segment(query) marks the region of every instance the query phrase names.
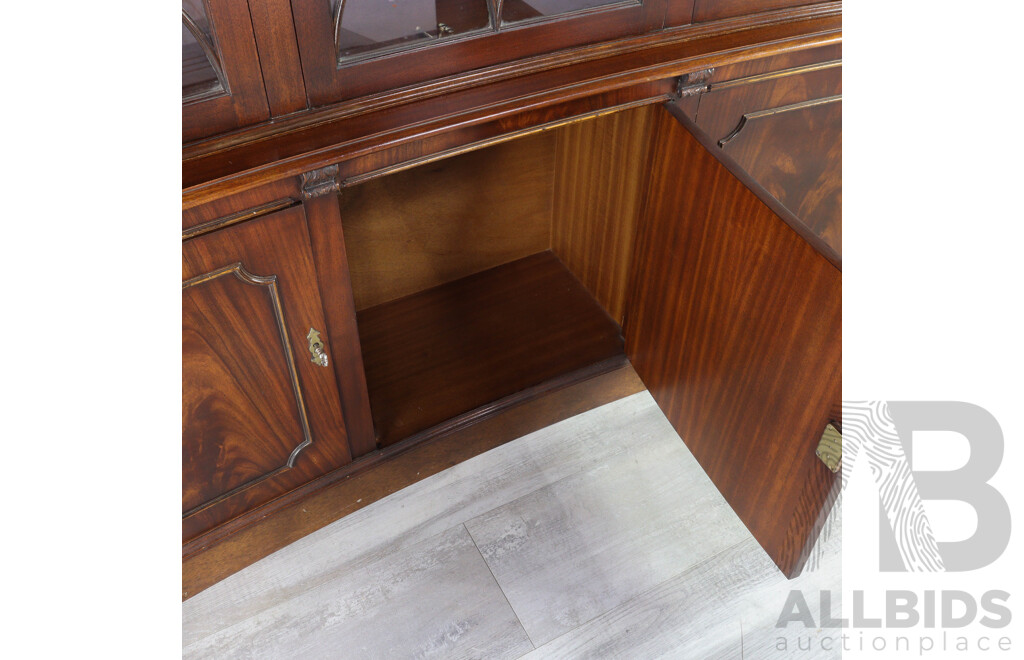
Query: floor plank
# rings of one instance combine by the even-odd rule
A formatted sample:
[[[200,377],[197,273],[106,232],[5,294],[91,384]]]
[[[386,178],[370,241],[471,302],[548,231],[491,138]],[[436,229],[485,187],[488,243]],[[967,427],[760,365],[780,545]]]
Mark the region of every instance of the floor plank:
[[[652,440],[638,420],[658,414],[650,396],[642,392],[537,431],[445,470],[368,506],[301,539],[203,591],[183,604],[183,624],[186,644],[233,625],[281,602],[314,589],[340,572],[357,570],[368,562],[376,561],[384,552],[400,550],[571,475],[586,472]]]
[[[735,600],[736,612],[743,622],[744,659],[795,658],[821,660],[841,657],[841,640],[837,638],[844,631],[833,628],[806,628],[793,622],[784,628],[776,627],[790,590],[800,590],[816,623],[821,623],[820,592],[830,591],[832,604],[831,613],[834,618],[841,618],[842,570],[841,544],[841,504],[837,502],[811,557],[816,557],[814,565],[805,567],[804,572],[793,580],[783,580],[781,575]],[[782,652],[781,639],[785,644]]]
[[[790,589],[802,589],[817,621],[820,589],[841,593],[841,540],[838,507],[803,577],[788,582],[725,503],[647,393],[643,391],[532,433],[432,476],[364,508],[274,553],[183,603],[183,644],[186,658],[275,657],[644,657],[702,658],[839,657],[822,651],[819,642],[832,631],[774,627]],[[781,636],[790,647],[783,657],[775,650]]]
[[[461,525],[400,552],[388,552],[359,570],[343,572],[317,587],[185,647],[184,658],[331,658],[348,657],[371,658],[459,658],[463,657],[516,658],[533,647],[487,568],[465,528]]]
[[[821,564],[788,581],[751,536],[679,575],[660,584],[528,654],[530,660],[541,658],[665,657],[682,658],[813,658],[817,660],[840,657],[838,644],[832,652],[822,648],[821,640],[838,632],[830,629],[806,629],[793,625],[780,629],[776,625],[790,590],[801,590],[815,620],[820,622],[819,591],[830,590],[836,603],[833,615],[840,618],[841,570],[841,537],[839,533],[840,510],[836,510],[831,535],[818,547]],[[785,640],[785,652],[779,652],[779,639]]]
[[[735,594],[752,581],[769,579],[769,569],[779,572],[758,544],[750,537],[701,562],[682,573],[642,593],[525,656],[531,660],[547,658],[631,657],[642,658],[676,657],[691,658],[741,658],[741,625],[730,609]]]
[[[646,393],[635,397],[639,408],[630,432],[634,438],[646,438],[644,442],[630,442],[629,437],[619,437],[628,450],[584,473],[571,476],[465,523],[489,566],[534,643],[542,645],[750,536]]]

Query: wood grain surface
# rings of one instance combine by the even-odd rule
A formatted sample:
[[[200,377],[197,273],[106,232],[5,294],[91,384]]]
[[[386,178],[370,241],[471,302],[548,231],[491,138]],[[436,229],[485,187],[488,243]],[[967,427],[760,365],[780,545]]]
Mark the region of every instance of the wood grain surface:
[[[840,389],[841,341],[841,273],[746,187],[689,131],[698,129],[680,113],[678,118],[666,111],[658,114],[654,129],[658,139],[652,155],[652,175],[636,250],[634,283],[625,328],[627,355],[666,415],[731,506],[780,568],[790,577],[800,572],[806,542],[817,535],[818,512],[824,507],[835,477],[813,453]]]
[[[243,568],[301,538],[392,493],[512,440],[596,407],[642,391],[644,387],[632,367],[626,366],[550,392],[455,432],[413,445],[399,445],[356,462],[321,480],[323,484],[305,499],[288,503],[273,515],[265,517],[197,553],[182,558],[182,599],[190,598]],[[529,485],[526,481],[512,477],[507,486],[521,488]],[[579,456],[581,448],[572,444],[564,457]],[[373,528],[397,530],[398,526],[390,522],[382,528],[377,520]],[[552,459],[544,463],[553,470],[559,461]],[[436,530],[446,529],[449,525],[442,523]]]
[[[450,145],[442,136],[494,126],[505,133],[515,116],[530,112],[535,126],[565,114],[556,106],[590,101],[590,111],[652,95],[638,89],[664,82],[664,91],[671,93],[673,78],[688,72],[836,42],[840,39],[839,3],[826,3],[780,16],[772,14],[664,34],[658,34],[635,41],[611,42],[589,52],[568,51],[559,57],[547,56],[467,73],[457,77],[388,92],[317,111],[188,147],[183,152],[183,207],[191,207],[211,199],[329,164],[340,163],[379,151],[396,149],[402,154],[419,140],[436,138],[448,149]],[[364,166],[374,170],[375,162]]]
[[[715,71],[712,77],[712,86],[724,82],[760,75],[776,73],[795,68],[816,65],[823,63],[842,59],[842,42],[817,47],[787,51],[781,53],[730,64],[726,64],[715,67]]]
[[[277,302],[269,284],[246,280],[230,267],[219,275],[183,290],[182,299],[183,411],[182,503],[183,515],[230,492],[286,468],[290,455],[306,442],[309,433],[304,404],[300,411],[293,389],[294,361],[280,334]]]
[[[737,128],[745,114],[842,94],[842,71],[839,62],[832,62],[825,68],[807,70],[795,69],[791,75],[784,75],[762,79],[754,77],[732,81],[726,84],[712,85],[711,91],[702,95],[696,119],[697,125],[716,140],[721,140]]]
[[[738,164],[841,256],[841,203],[842,118],[841,113],[841,61],[837,59],[809,60],[809,51],[796,56],[771,58],[774,64],[798,64],[794,67],[764,71],[759,67],[737,65],[715,74],[732,78],[712,84],[711,91],[701,96],[699,108],[695,114],[688,113]],[[838,56],[838,48],[817,49],[817,56]]]
[[[842,250],[842,105],[840,97],[833,97],[828,102],[771,109],[766,112],[747,115],[742,127],[722,148],[752,176],[840,254]]]
[[[569,125],[558,130],[558,144],[552,225],[552,250],[580,280],[616,321],[622,324],[636,229],[642,197],[654,107],[648,106]]]
[[[287,177],[262,186],[246,190],[236,194],[215,198],[207,203],[182,210],[182,224],[183,234],[194,231],[199,227],[213,223],[228,216],[235,215],[282,200],[290,200],[296,202],[301,198],[296,177]]]
[[[355,179],[621,107],[635,107],[669,97],[676,76],[709,66],[738,67],[723,78],[757,74],[751,62],[787,59],[795,67],[808,49],[838,45],[839,2],[807,6],[796,0],[696,2],[703,24],[546,54],[561,43],[582,44],[646,30],[660,1],[630,11],[644,19],[638,24],[610,21],[611,11],[588,22],[557,20],[500,35],[441,44],[427,57],[383,58],[368,66],[341,68],[321,49],[324,1],[296,1],[297,34],[279,0],[255,0],[246,31],[221,20],[225,38],[246,40],[268,59],[259,82],[263,118],[211,111],[208,120],[183,114],[186,141],[242,126],[232,134],[186,146],[183,161],[184,225],[194,227],[271,203],[274,207],[183,243],[186,279],[240,262],[255,275],[276,275],[286,335],[278,356],[292,355],[313,441],[297,455],[309,473],[297,473],[299,464],[187,517],[183,530],[197,585],[253,557],[253,552],[234,544],[265,514],[290,510],[322,488],[354,479],[417,449],[456,432],[443,423],[570,374],[621,355],[623,318],[639,361],[676,427],[698,437],[698,459],[712,464],[746,522],[785,571],[798,571],[835,482],[812,470],[803,453],[777,439],[785,426],[801,444],[817,421],[818,399],[839,400],[838,307],[820,300],[838,296],[838,273],[783,222],[729,191],[734,184],[686,147],[648,153],[643,133],[676,140],[648,109],[593,121],[572,141],[542,133],[463,159],[424,164],[403,188],[390,188],[403,174],[352,186],[353,196],[297,202],[294,178],[303,171],[337,164],[343,180]],[[280,437],[302,417],[286,411],[281,364],[273,364],[266,286],[217,278],[182,298],[189,381],[216,395],[190,403],[186,428],[247,427],[243,434],[277,434],[270,444],[231,442],[218,467],[208,468],[216,443],[194,443],[187,480],[202,487],[182,494],[187,506],[216,499],[273,468],[288,447]],[[768,121],[759,118],[733,139],[734,160],[784,150]],[[314,367],[305,354],[305,332],[313,325],[324,331],[332,368]],[[383,471],[363,482],[371,496],[419,477],[417,464],[398,477]],[[784,119],[826,141],[830,117],[795,112]],[[784,512],[787,523],[769,531],[749,502],[761,496]],[[232,348],[259,345],[268,363],[237,368]],[[785,197],[780,157],[771,157],[763,186]],[[514,260],[550,247],[560,252],[615,320],[550,253]],[[737,468],[711,443],[759,434],[741,442]],[[635,194],[644,170],[636,162],[654,163],[654,196]],[[811,200],[808,213],[833,203],[821,181],[805,180],[823,198]],[[761,95],[772,108],[789,102],[780,82]],[[348,283],[349,258],[366,261],[358,288]],[[789,460],[799,487],[767,474]],[[225,424],[199,409],[220,397],[231,401],[216,408]],[[814,221],[815,232],[834,242],[833,221]],[[286,527],[265,528],[262,549],[272,546]],[[508,42],[508,52],[484,52],[482,44]],[[243,401],[257,380],[268,384],[254,399]],[[345,99],[333,106],[306,109],[306,91],[315,105]],[[673,278],[682,278],[682,298],[672,298]],[[293,115],[244,129],[274,113]],[[259,420],[245,406],[274,409]],[[438,461],[466,456],[451,447]],[[673,11],[673,26],[685,22],[685,12]],[[583,182],[573,200],[567,181]],[[375,424],[386,450],[376,452]],[[223,545],[225,554],[194,552]],[[372,292],[362,305],[355,290]],[[567,35],[567,25],[587,28]]]
[[[493,578],[466,529],[461,524],[438,535],[367,562],[357,571],[336,570],[325,576],[319,586],[259,612],[255,617],[238,625],[192,641],[184,650],[183,658],[303,658],[327,660],[331,658],[470,658],[515,659],[534,648]],[[326,593],[331,593],[329,605],[322,601]]]
[[[335,195],[329,194],[307,200],[302,204],[306,215],[326,323],[326,331],[333,355],[332,366],[341,396],[341,403],[352,456],[358,457],[377,449],[370,410],[361,351],[359,343],[353,292],[351,286],[345,237]]]
[[[285,115],[306,109],[307,102],[289,0],[247,0],[260,59],[260,65],[271,116]]]
[[[794,580],[786,580],[752,537],[748,536],[738,543],[591,620],[525,656],[526,660],[553,658],[669,657],[726,660],[757,658],[799,657],[803,660],[831,660],[840,658],[841,643],[832,628],[810,629],[797,626],[777,627],[778,616],[792,590],[799,590],[806,594],[830,591],[835,595],[841,591],[841,539],[837,536],[826,539],[819,549],[824,560],[814,572],[806,572]],[[815,620],[821,620],[820,598],[807,598],[808,605]],[[781,652],[777,646],[780,637],[787,641],[787,651]],[[838,617],[839,602],[835,602],[832,616]],[[812,651],[798,653],[810,644]]]
[[[841,97],[841,43],[717,67],[711,76],[711,91],[699,95],[699,103],[678,103],[678,107],[712,137],[746,172],[840,255],[842,251],[841,184],[842,138]]]
[[[467,521],[465,525],[534,644],[540,646],[574,630],[594,618],[750,536],[655,405],[646,393],[633,397],[632,410],[620,405],[623,420],[607,421],[608,431],[619,437],[627,451],[607,457],[603,463],[561,479]]]
[[[404,171],[341,190],[339,201],[356,309],[362,310],[540,252],[550,248],[550,237],[555,135],[547,132]]]
[[[622,338],[618,327],[553,254],[545,252],[360,312],[358,322],[371,407],[380,445],[386,446],[449,419],[558,376],[622,354]]]
[[[306,335],[310,327],[325,328],[303,208],[294,207],[182,243],[183,282],[238,264],[252,275],[273,279],[279,304],[268,294],[269,287],[237,281],[232,274],[183,289],[183,509],[188,513],[183,520],[183,540],[188,541],[352,460],[333,371],[313,364],[308,356]],[[290,466],[221,500],[215,498],[271,470],[307,439],[313,440],[298,453]],[[302,417],[308,419],[309,437],[304,437]],[[284,337],[279,333],[278,318],[282,321]],[[291,368],[297,378],[292,386]]]
[[[841,589],[840,527],[833,520],[831,536],[823,531],[815,562],[795,581],[789,583],[729,509],[647,393],[640,393],[539,430],[417,483],[292,544],[184,603],[182,615],[184,658],[250,654],[289,657],[337,656],[338,649],[358,648],[360,657],[475,657],[474,648],[488,648],[487,657],[500,657],[510,629],[508,612],[488,597],[498,586],[538,647],[528,658],[778,658],[777,639],[785,637],[795,657],[817,659],[839,657],[838,629],[776,628],[777,619],[792,588],[808,594]],[[474,545],[488,553],[486,574],[464,556],[464,526],[475,530],[495,525],[493,534],[473,538]],[[539,564],[537,588],[526,588],[531,575],[517,570],[532,562]],[[542,627],[570,629],[543,645]],[[811,614],[819,621],[818,598],[807,598]],[[821,641],[833,637],[832,654],[822,652]],[[588,608],[603,612],[580,624]],[[571,518],[571,525],[550,525],[558,517]],[[313,623],[330,612],[322,630]],[[473,603],[475,616],[467,613],[464,602]]]
[[[694,5],[692,17],[692,22],[697,23],[761,12],[812,4],[823,0],[694,0]]]

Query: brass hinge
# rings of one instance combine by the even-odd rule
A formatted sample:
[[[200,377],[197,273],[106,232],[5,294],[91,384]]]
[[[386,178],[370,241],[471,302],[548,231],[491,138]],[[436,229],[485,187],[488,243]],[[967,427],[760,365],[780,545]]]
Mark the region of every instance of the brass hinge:
[[[693,72],[680,76],[677,82],[676,93],[676,98],[680,99],[684,97],[698,95],[710,90],[710,79],[716,69],[710,68]]]
[[[842,455],[842,435],[830,422],[825,428],[816,450],[816,454],[834,474],[838,471],[841,463]]]

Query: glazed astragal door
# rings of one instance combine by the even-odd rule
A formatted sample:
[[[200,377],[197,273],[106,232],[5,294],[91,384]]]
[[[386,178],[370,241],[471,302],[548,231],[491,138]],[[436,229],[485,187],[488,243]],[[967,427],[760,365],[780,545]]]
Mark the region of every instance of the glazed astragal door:
[[[799,573],[832,503],[839,480],[814,453],[841,395],[841,275],[838,255],[748,176],[675,106],[668,106],[656,115],[649,184],[634,256],[635,269],[624,327],[627,355],[660,407],[733,509],[775,562],[789,577]]]
[[[182,0],[182,116],[183,142],[188,142],[267,119],[269,112],[248,4],[231,0]]]
[[[316,106],[386,91],[524,57],[661,29],[670,5],[674,14],[689,17],[692,0],[487,0],[408,0],[399,4],[374,0],[291,0],[305,84],[311,105]]]

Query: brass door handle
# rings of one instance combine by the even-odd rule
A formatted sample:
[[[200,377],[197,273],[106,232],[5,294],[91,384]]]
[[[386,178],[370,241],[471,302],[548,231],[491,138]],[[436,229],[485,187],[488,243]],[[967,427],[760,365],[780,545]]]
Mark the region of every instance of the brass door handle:
[[[308,349],[312,356],[310,360],[316,364],[323,367],[327,367],[329,362],[319,331],[310,328],[307,338],[308,342]]]

